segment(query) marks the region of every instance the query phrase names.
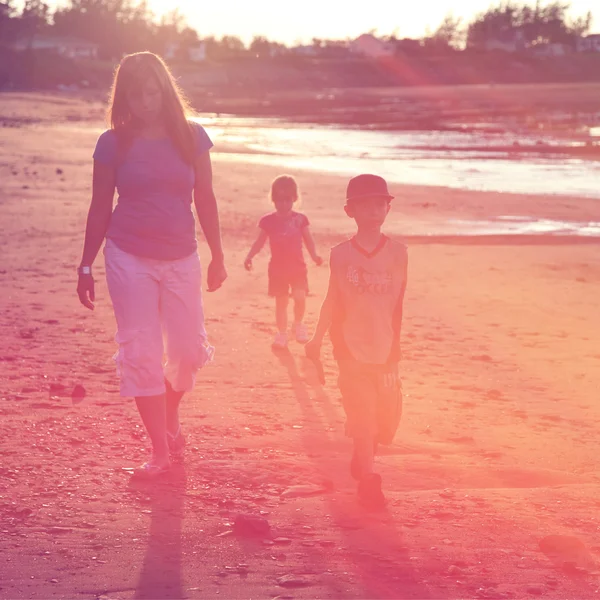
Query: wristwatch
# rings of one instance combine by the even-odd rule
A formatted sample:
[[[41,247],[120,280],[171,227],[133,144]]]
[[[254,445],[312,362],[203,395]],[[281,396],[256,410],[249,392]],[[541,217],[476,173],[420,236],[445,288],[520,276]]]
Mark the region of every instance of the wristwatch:
[[[78,275],[91,275],[91,266],[81,266],[77,268],[77,271]]]

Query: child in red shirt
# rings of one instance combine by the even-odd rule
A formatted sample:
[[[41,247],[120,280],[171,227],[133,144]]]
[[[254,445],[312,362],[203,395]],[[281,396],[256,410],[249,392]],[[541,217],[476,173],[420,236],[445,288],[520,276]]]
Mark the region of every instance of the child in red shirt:
[[[287,313],[290,293],[294,301],[294,316],[293,333],[298,343],[306,343],[309,338],[308,333],[303,321],[308,290],[307,268],[303,254],[304,244],[316,265],[323,262],[316,252],[315,244],[310,231],[308,218],[303,214],[293,210],[293,206],[299,199],[298,187],[294,177],[283,175],[276,178],[272,183],[270,196],[277,210],[262,217],[259,223],[259,233],[244,262],[244,266],[249,272],[252,268],[252,260],[260,251],[268,239],[270,243],[271,257],[268,270],[269,281],[268,290],[269,295],[275,298],[276,308],[276,321],[278,332],[273,343],[274,348],[283,349],[287,347],[288,340],[287,331],[288,317]]]

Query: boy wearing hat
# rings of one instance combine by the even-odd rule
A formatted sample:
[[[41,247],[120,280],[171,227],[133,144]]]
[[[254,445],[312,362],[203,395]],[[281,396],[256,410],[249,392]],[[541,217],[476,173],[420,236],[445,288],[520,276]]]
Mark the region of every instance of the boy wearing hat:
[[[381,487],[381,476],[374,472],[374,456],[378,443],[391,444],[399,423],[402,407],[402,394],[399,370],[402,309],[407,280],[407,247],[381,234],[381,228],[389,212],[392,199],[384,179],[376,175],[364,174],[351,179],[347,187],[345,213],[356,222],[357,231],[355,236],[333,248],[330,255],[330,276],[328,289],[313,338],[306,346],[306,356],[318,361],[324,334],[329,330],[335,358],[339,367],[339,385],[346,414],[346,435],[354,439],[354,448],[350,468],[351,474],[358,482],[358,501],[370,508],[381,508],[386,504]]]

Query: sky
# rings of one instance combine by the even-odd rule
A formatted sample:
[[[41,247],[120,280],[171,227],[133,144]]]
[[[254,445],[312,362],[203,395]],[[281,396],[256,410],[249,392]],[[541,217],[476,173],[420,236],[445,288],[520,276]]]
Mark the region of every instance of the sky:
[[[379,36],[394,33],[399,37],[422,37],[429,30],[434,31],[451,8],[454,16],[463,18],[466,23],[476,14],[483,11],[491,4],[498,4],[498,0],[461,0],[451,3],[446,0],[371,0],[300,0],[293,2],[282,0],[214,0],[210,2],[200,2],[196,0],[147,0],[151,9],[157,16],[170,11],[176,6],[201,37],[212,35],[219,38],[225,35],[234,35],[249,43],[256,34],[288,45],[311,42],[312,38],[333,39],[345,39],[358,37],[362,33],[375,30]],[[571,0],[571,15],[576,16],[582,15],[591,10],[595,17],[592,27],[592,32],[600,32],[600,0]],[[52,6],[62,5],[61,0],[46,0]]]

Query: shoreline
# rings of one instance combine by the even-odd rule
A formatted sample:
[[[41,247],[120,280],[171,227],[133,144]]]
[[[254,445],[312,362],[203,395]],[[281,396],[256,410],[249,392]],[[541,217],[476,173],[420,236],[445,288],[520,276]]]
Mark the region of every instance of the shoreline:
[[[504,243],[511,239],[537,244],[543,236],[561,243],[579,237],[574,243],[591,244],[599,236],[592,231],[578,237],[568,230],[574,227],[600,227],[600,201],[583,195],[506,192],[467,189],[466,187],[402,182],[393,178],[389,180],[396,190],[399,219],[407,219],[409,231],[403,231],[399,225],[394,231],[420,243],[438,240],[450,240],[454,235],[457,239],[472,238],[475,243],[496,242]],[[69,140],[68,144],[93,146],[97,132],[104,129],[101,117],[104,111],[104,105],[62,96],[49,98],[45,95],[22,96],[16,95],[9,104],[1,104],[0,115],[23,120],[38,118],[38,122],[12,127],[5,127],[4,132],[18,144],[21,132],[31,131],[43,138],[45,131],[51,130],[58,140],[65,135]],[[271,174],[287,170],[302,173],[302,179],[336,180],[342,189],[346,178],[352,173],[346,170],[338,172],[325,170],[321,163],[316,169],[313,162],[305,164],[300,160],[278,154],[265,154],[263,149],[254,149],[243,143],[222,142],[217,138],[213,154],[213,161],[229,164],[245,163],[248,174],[257,169]],[[526,217],[533,223],[541,220],[548,231],[528,231],[523,221]],[[323,213],[326,222],[334,222],[337,215],[325,209]],[[465,223],[471,223],[474,229],[471,233],[465,231]],[[448,232],[453,220],[457,220],[455,232]],[[318,195],[320,190],[314,189],[313,194]],[[363,164],[359,158],[357,165]]]
[[[585,130],[600,126],[600,82],[578,83],[486,84],[349,88],[324,88],[320,90],[268,91],[230,90],[219,97],[219,91],[195,87],[193,78],[183,83],[195,111],[201,114],[285,120],[299,125],[360,127],[365,129],[390,127],[389,131],[441,131],[497,133],[509,132],[516,128],[529,135],[573,136],[580,141],[590,140]],[[22,98],[27,101],[44,98],[60,104],[79,102],[105,108],[108,94],[97,90],[39,90],[0,90],[0,99]],[[515,104],[515,95],[519,96],[519,104]]]

